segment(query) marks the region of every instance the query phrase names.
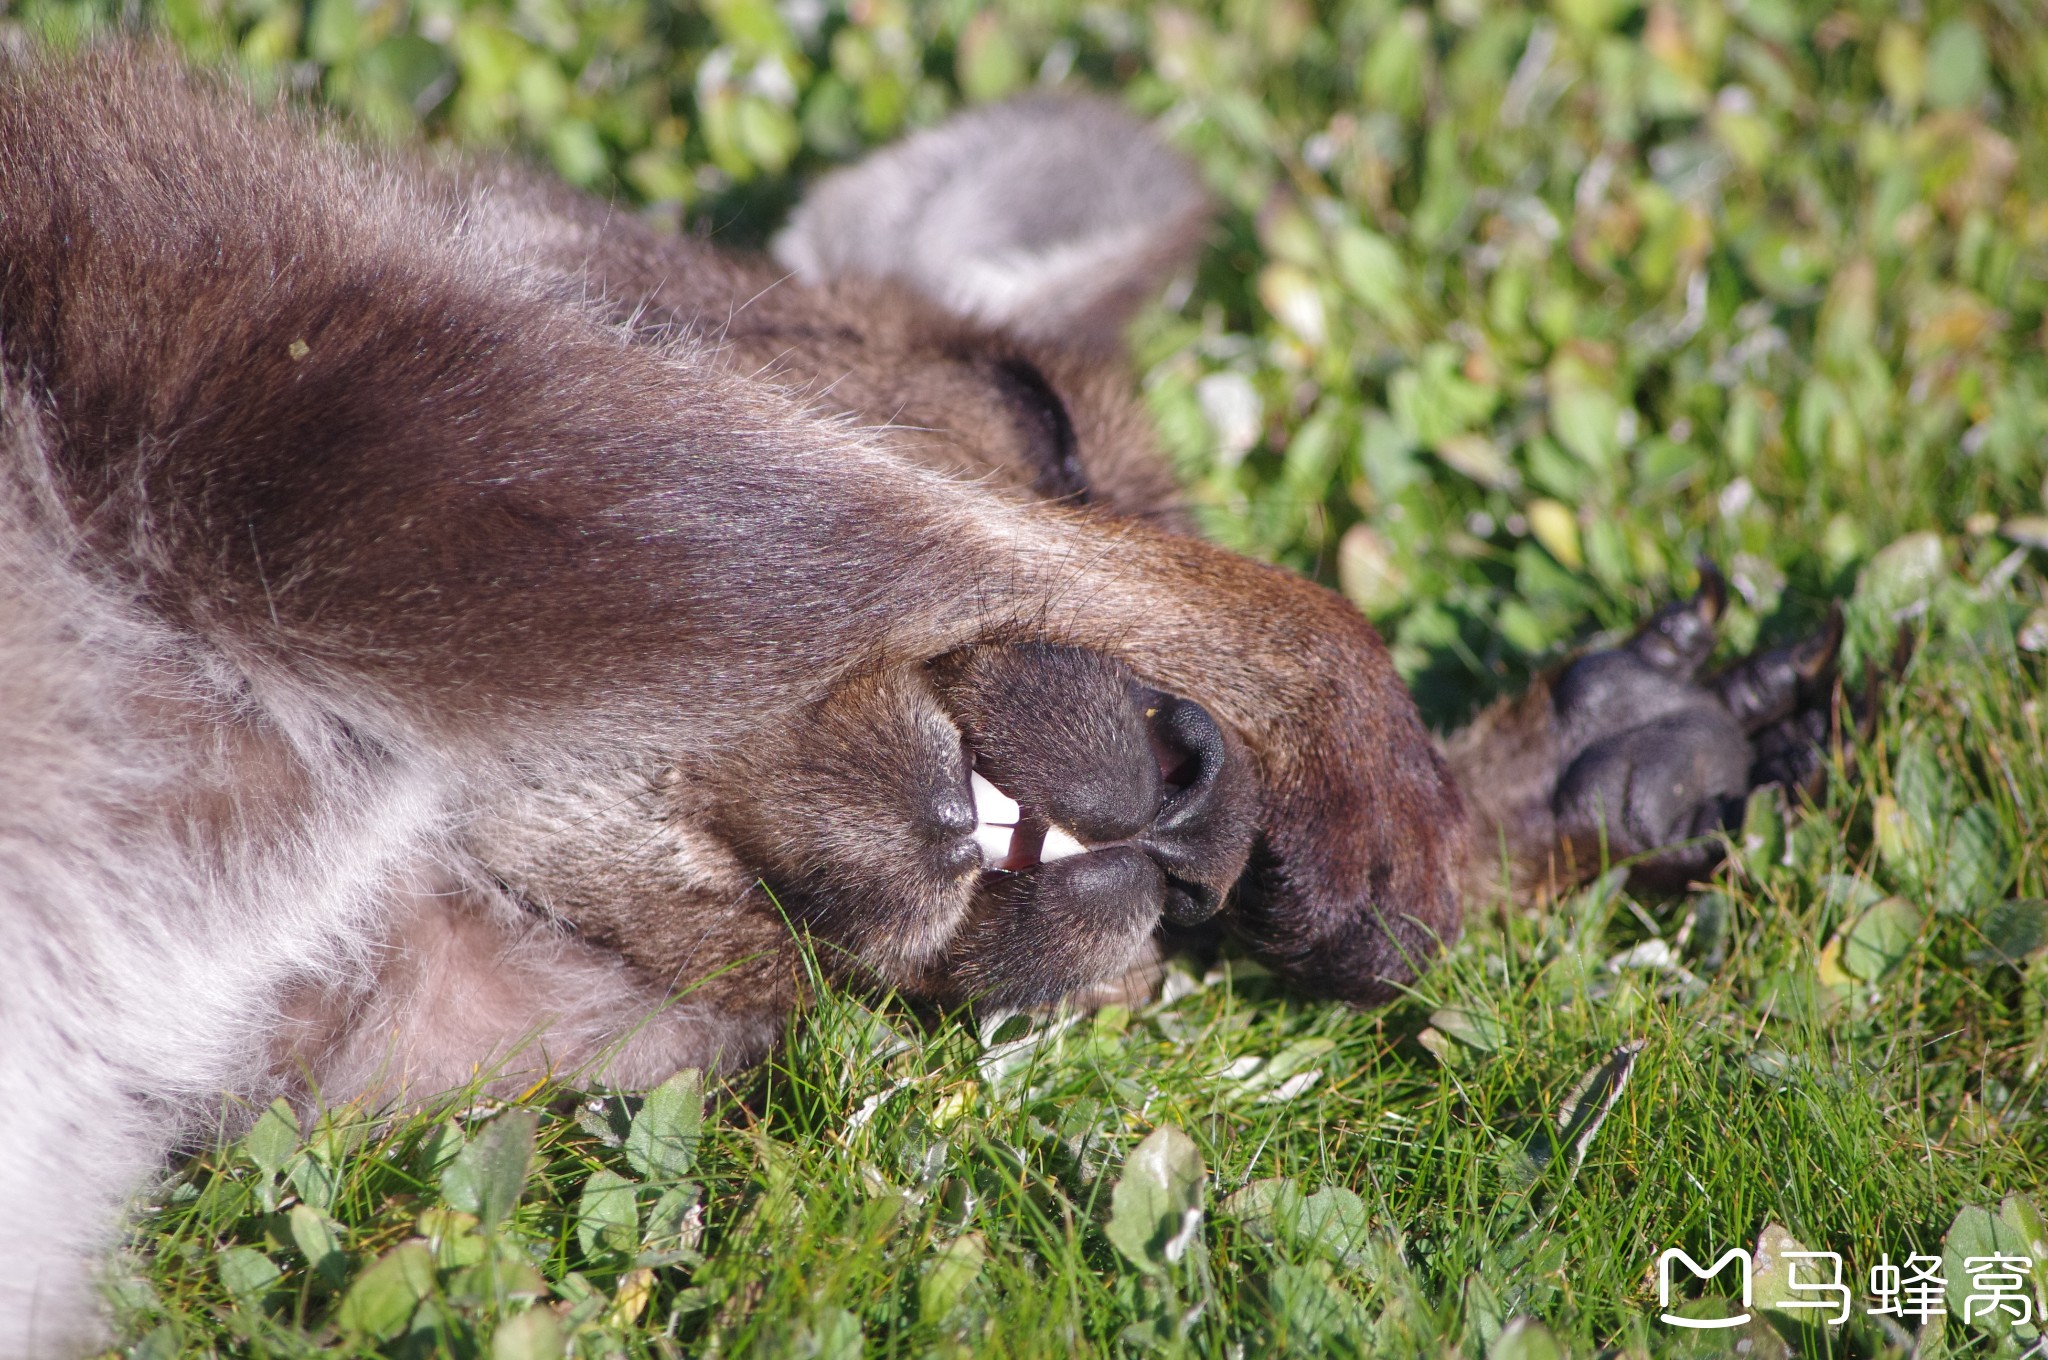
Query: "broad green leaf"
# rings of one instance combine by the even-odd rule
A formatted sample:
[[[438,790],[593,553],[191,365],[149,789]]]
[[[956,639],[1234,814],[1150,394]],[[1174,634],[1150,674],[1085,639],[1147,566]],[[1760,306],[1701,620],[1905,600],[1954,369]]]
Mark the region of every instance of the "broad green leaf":
[[[1970,915],[1986,909],[2005,891],[2012,875],[2004,838],[1992,809],[1987,804],[1977,803],[1965,809],[1947,830],[1945,856],[1939,878],[1938,908],[1948,915]]]
[[[591,1173],[579,1198],[576,1214],[576,1234],[585,1254],[596,1261],[617,1260],[630,1257],[640,1245],[640,1229],[636,1199],[637,1184],[604,1168]]]
[[[1372,1317],[1364,1305],[1337,1282],[1326,1264],[1319,1262],[1306,1266],[1283,1263],[1274,1266],[1267,1280],[1275,1318],[1285,1340],[1300,1350],[1319,1349],[1326,1353],[1345,1353],[1349,1350],[1362,1350],[1372,1337]]]
[[[683,1182],[664,1191],[647,1212],[644,1243],[648,1250],[657,1252],[693,1250],[698,1246],[702,1231],[702,1215],[699,1208],[702,1197],[702,1188],[694,1182]]]
[[[983,10],[968,21],[961,31],[955,57],[956,74],[963,93],[973,102],[988,102],[1010,94],[1026,83],[1030,75],[1023,53],[1001,14],[991,10]]]
[[[985,1040],[984,1047],[994,1048],[1023,1039],[1031,1033],[1033,1028],[1031,1016],[1021,1013],[1004,1017]]]
[[[483,1240],[486,1250],[484,1259],[454,1276],[446,1292],[452,1297],[466,1292],[454,1288],[454,1280],[475,1279],[475,1287],[467,1291],[468,1296],[498,1299],[539,1298],[551,1293],[550,1283],[537,1267],[526,1243],[509,1234]]]
[[[1947,1285],[1947,1305],[1952,1319],[1998,1338],[2030,1339],[2037,1336],[2035,1258],[2023,1227],[1979,1206],[1967,1206],[1959,1212],[1943,1242],[1944,1277]]]
[[[291,1209],[287,1221],[293,1241],[312,1269],[331,1287],[338,1287],[347,1276],[348,1260],[326,1219],[312,1205],[301,1203]]]
[[[1460,1066],[1470,1054],[1441,1031],[1431,1026],[1423,1029],[1417,1036],[1418,1043],[1440,1062],[1449,1067]]]
[[[1914,830],[1924,844],[1932,840],[1935,828],[1945,818],[1953,796],[1952,778],[1943,767],[1930,742],[1916,733],[1903,738],[1894,767],[1894,784],[1899,805],[1912,822]]]
[[[1754,1307],[1745,1308],[1739,1300],[1716,1294],[1678,1304],[1668,1310],[1675,1316],[1715,1324],[1711,1327],[1685,1333],[1686,1342],[1672,1347],[1669,1353],[1675,1356],[1710,1357],[1738,1357],[1742,1360],[1792,1360],[1793,1352],[1785,1340]],[[1750,1321],[1730,1326],[1732,1320],[1747,1311]]]
[[[1268,1060],[1258,1075],[1258,1084],[1269,1087],[1281,1085],[1305,1072],[1335,1049],[1335,1041],[1323,1036],[1311,1036],[1290,1041]]]
[[[864,1336],[858,1320],[853,1313],[843,1307],[826,1306],[814,1314],[794,1353],[819,1360],[859,1360],[864,1352]]]
[[[651,1181],[669,1181],[687,1175],[694,1165],[697,1146],[702,1136],[704,1101],[702,1073],[696,1069],[683,1069],[649,1093],[634,1119],[625,1141],[626,1157],[635,1170]]]
[[[778,104],[749,94],[736,101],[733,114],[735,139],[752,165],[771,174],[781,173],[802,144],[802,132],[793,114]]]
[[[1887,95],[1896,106],[1909,112],[1917,106],[1924,94],[1927,79],[1926,56],[1919,38],[1912,28],[1901,22],[1887,22],[1880,33],[1876,53],[1877,73]]]
[[[450,1208],[437,1206],[423,1211],[415,1222],[416,1231],[426,1239],[433,1252],[437,1267],[445,1269],[473,1266],[485,1259],[490,1250],[490,1242],[479,1232],[479,1222],[474,1215]]]
[[[1855,602],[1875,615],[1877,621],[1886,622],[1924,604],[1936,584],[1948,575],[1947,548],[1940,535],[1929,530],[1907,534],[1880,550],[1865,567],[1856,585]]]
[[[1204,1169],[1199,1152],[1186,1134],[1171,1125],[1161,1125],[1127,1156],[1122,1174],[1112,1194],[1110,1217],[1104,1231],[1113,1245],[1140,1270],[1157,1274],[1181,1259],[1200,1233]]]
[[[305,1202],[322,1211],[331,1210],[339,1189],[340,1177],[326,1157],[309,1147],[295,1157],[290,1164],[288,1175],[293,1186]]]
[[[600,180],[608,169],[607,153],[596,128],[584,119],[558,118],[549,123],[544,138],[552,165],[560,178],[579,186],[589,186]]]
[[[258,1304],[270,1287],[282,1277],[283,1271],[263,1252],[248,1246],[234,1246],[220,1253],[215,1259],[215,1268],[222,1285],[238,1304],[246,1307]]]
[[[1880,794],[1872,800],[1872,822],[1874,838],[1879,858],[1893,880],[1907,887],[1917,887],[1920,883],[1925,845],[1915,827],[1913,819],[1899,801],[1890,795]]]
[[[1969,951],[1970,962],[2019,965],[2048,945],[2048,899],[2029,898],[1996,902],[1978,916],[1977,925],[1984,938],[1985,948]]]
[[[178,1360],[186,1353],[174,1324],[164,1323],[150,1330],[126,1352],[127,1360]]]
[[[1430,50],[1427,14],[1412,9],[1399,12],[1395,21],[1380,30],[1360,66],[1358,76],[1359,92],[1370,105],[1410,118],[1421,109]]]
[[[1831,284],[1819,318],[1816,335],[1817,347],[1822,357],[1838,371],[1849,371],[1870,349],[1876,339],[1879,311],[1878,280],[1875,265],[1867,258],[1852,261],[1838,272]]]
[[[1292,1224],[1298,1221],[1304,1194],[1291,1179],[1275,1177],[1250,1182],[1224,1199],[1220,1207],[1264,1242],[1281,1241],[1288,1230],[1282,1227],[1283,1222]]]
[[[1311,1246],[1337,1263],[1355,1265],[1364,1261],[1371,1224],[1365,1205],[1357,1194],[1342,1186],[1325,1186],[1306,1197],[1301,1204],[1291,1234],[1302,1245]]]
[[[317,61],[331,63],[342,61],[354,55],[361,38],[361,22],[358,9],[353,0],[314,0],[306,30],[307,53]]]
[[[1494,440],[1481,433],[1452,434],[1437,443],[1433,450],[1445,465],[1483,487],[1504,491],[1515,491],[1521,486],[1519,473]]]
[[[1489,416],[1499,401],[1498,389],[1472,381],[1461,370],[1461,356],[1456,346],[1436,343],[1425,350],[1418,364],[1393,375],[1387,386],[1389,409],[1411,440],[1426,447],[1437,448],[1449,439],[1473,429]]]
[[[1468,1346],[1475,1345],[1486,1348],[1489,1354],[1506,1329],[1505,1306],[1484,1273],[1476,1270],[1467,1273],[1462,1286],[1462,1313]]]
[[[1851,1277],[1839,1263],[1811,1256],[1810,1249],[1780,1224],[1769,1223],[1760,1231],[1752,1256],[1753,1300],[1758,1307],[1771,1310],[1791,1324],[1806,1326],[1838,1326],[1845,1312],[1854,1315],[1853,1303],[1858,1292]]]
[[[1764,786],[1752,791],[1747,801],[1740,836],[1740,849],[1743,864],[1752,876],[1761,878],[1784,863],[1786,836],[1784,796],[1777,786]]]
[[[1327,320],[1321,292],[1313,276],[1298,266],[1282,262],[1269,265],[1258,275],[1257,291],[1260,301],[1274,318],[1312,349],[1322,346],[1327,338]]]
[[[242,1141],[243,1150],[260,1170],[273,1177],[283,1170],[300,1144],[301,1133],[294,1112],[288,1102],[280,1098],[265,1109]]]
[[[2037,1324],[2048,1317],[2048,1221],[2031,1198],[2018,1192],[2012,1192],[2002,1201],[1998,1217],[2001,1223],[2015,1239],[2024,1244],[2033,1262],[2032,1271],[2037,1308],[2035,1318]]]
[[[1622,409],[1613,394],[1602,388],[1586,384],[1574,383],[1552,392],[1549,417],[1550,428],[1558,443],[1594,472],[1599,486],[1609,486],[1621,454],[1618,434]]]
[[[500,1323],[492,1335],[489,1360],[561,1360],[565,1349],[565,1340],[560,1323],[553,1311],[544,1306],[534,1306]]]
[[[435,1125],[422,1135],[415,1153],[413,1165],[416,1174],[422,1179],[438,1182],[439,1176],[467,1143],[460,1127],[453,1120]]]
[[[1935,108],[1962,108],[1976,103],[1985,93],[1988,83],[1989,56],[1983,31],[1968,18],[1955,18],[1941,25],[1931,36],[1926,52],[1926,98]]]
[[[1250,1183],[1228,1197],[1221,1207],[1257,1238],[1328,1258],[1335,1263],[1356,1265],[1364,1261],[1372,1227],[1364,1204],[1354,1192],[1339,1186],[1326,1186],[1306,1197],[1295,1183],[1285,1178],[1269,1178]]]
[[[1486,1353],[1486,1360],[1565,1360],[1565,1352],[1553,1335],[1537,1320],[1527,1317],[1518,1317],[1507,1323]]]
[[[1335,268],[1347,288],[1383,323],[1403,338],[1414,335],[1418,323],[1407,296],[1408,280],[1406,267],[1396,247],[1383,236],[1356,226],[1346,226],[1336,233],[1333,251]]]
[[[511,1211],[523,1195],[533,1151],[538,1112],[524,1109],[506,1109],[482,1127],[440,1175],[442,1192],[451,1206],[476,1216],[485,1231],[493,1230]]]
[[[1843,942],[1839,957],[1842,968],[1851,975],[1867,982],[1876,981],[1905,959],[1913,948],[1925,921],[1925,913],[1904,897],[1888,897],[1880,900],[1863,913],[1841,937]]]
[[[1504,1028],[1498,1018],[1488,1013],[1467,1007],[1451,1007],[1437,1010],[1431,1014],[1429,1023],[1477,1051],[1489,1053],[1498,1050],[1506,1038]]]
[[[970,1232],[953,1239],[936,1252],[918,1284],[919,1316],[928,1323],[942,1322],[961,1302],[981,1271],[988,1255],[986,1243],[980,1233]]]
[[[421,1301],[431,1295],[434,1287],[434,1265],[427,1245],[413,1241],[399,1244],[361,1272],[344,1297],[334,1319],[343,1332],[389,1341],[405,1331]]]
[[[770,53],[786,51],[792,46],[792,36],[781,12],[770,0],[710,0],[702,8],[712,17],[722,38],[742,51],[750,53]]]
[[[1820,882],[1826,902],[1851,914],[1873,907],[1886,896],[1882,891],[1866,877],[1839,873],[1829,873],[1822,876]]]

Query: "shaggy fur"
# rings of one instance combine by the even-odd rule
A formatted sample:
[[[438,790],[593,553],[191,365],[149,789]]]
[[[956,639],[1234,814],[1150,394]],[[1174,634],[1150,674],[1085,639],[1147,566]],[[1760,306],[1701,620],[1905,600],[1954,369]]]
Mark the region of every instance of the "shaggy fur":
[[[1038,101],[963,119],[825,182],[778,246],[788,266],[711,251],[515,171],[381,158],[143,53],[112,51],[0,71],[0,947],[11,963],[0,1001],[0,1201],[20,1226],[0,1236],[0,1356],[70,1354],[99,1336],[92,1264],[115,1238],[122,1204],[176,1146],[269,1099],[411,1101],[480,1076],[500,1090],[552,1073],[639,1086],[686,1065],[733,1069],[759,1059],[801,1002],[799,938],[841,976],[935,1001],[1031,1004],[1143,978],[1165,929],[1214,921],[1303,990],[1366,1004],[1387,998],[1456,931],[1462,886],[1505,836],[1533,883],[1612,789],[1672,747],[1628,735],[1681,709],[1699,719],[1676,745],[1705,773],[1638,818],[1650,843],[1703,826],[1753,777],[1747,733],[1811,715],[1811,702],[1745,706],[1655,655],[1606,687],[1570,679],[1452,746],[1460,775],[1488,783],[1480,835],[1371,628],[1337,596],[1189,538],[1127,379],[1105,355],[1121,320],[1192,246],[1203,200],[1179,161],[1105,103]],[[1014,832],[976,808],[970,772],[1014,800]]]

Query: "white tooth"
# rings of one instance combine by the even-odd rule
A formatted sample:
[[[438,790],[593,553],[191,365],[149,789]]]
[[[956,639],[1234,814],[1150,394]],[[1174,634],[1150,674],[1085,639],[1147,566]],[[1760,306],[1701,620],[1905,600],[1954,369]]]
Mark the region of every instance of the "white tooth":
[[[973,838],[982,850],[985,864],[992,867],[1000,864],[1009,857],[1016,828],[1006,826],[992,825],[985,822],[976,827]]]
[[[1022,816],[1019,804],[978,773],[970,771],[970,786],[978,820],[983,823],[1014,827]]]
[[[1046,831],[1039,857],[1042,864],[1085,853],[1085,848],[1076,838],[1057,826],[1052,826]]]

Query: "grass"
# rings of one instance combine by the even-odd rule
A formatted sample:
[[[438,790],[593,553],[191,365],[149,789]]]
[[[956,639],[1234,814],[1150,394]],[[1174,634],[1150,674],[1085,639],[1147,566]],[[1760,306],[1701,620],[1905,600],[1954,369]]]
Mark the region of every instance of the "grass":
[[[1801,0],[1558,0],[1552,5],[1196,0],[1181,8],[1027,0],[1002,5],[725,1],[680,10],[629,0],[158,0],[146,16],[188,49],[337,104],[375,135],[518,144],[575,180],[741,244],[762,237],[812,170],[967,102],[1058,79],[1118,89],[1200,163],[1222,211],[1199,272],[1135,332],[1143,389],[1213,535],[1337,583],[1381,624],[1431,720],[1443,726],[1683,587],[1702,553],[1730,568],[1729,652],[1810,627],[1834,597],[1849,600],[1851,665],[1885,659],[1902,625],[1919,646],[1818,809],[1755,803],[1719,882],[1676,900],[1634,900],[1609,881],[1548,909],[1472,920],[1456,951],[1404,1001],[1372,1015],[1291,1000],[1240,962],[1182,976],[1159,1004],[984,1034],[831,995],[763,1073],[733,1089],[638,1100],[541,1092],[513,1111],[460,1104],[392,1126],[338,1112],[304,1132],[275,1117],[182,1168],[139,1228],[121,1291],[125,1345],[137,1354],[777,1355],[1412,1354],[2018,1352],[2032,1336],[1963,1322],[1970,1256],[2027,1253],[2038,1313],[2048,1239],[2028,1199],[2048,1191],[2048,748],[2042,739],[2048,533],[2048,26],[2022,2],[1822,5]],[[1952,1315],[1919,1333],[1860,1313],[1842,1328],[1781,1307],[1785,1237],[1839,1255],[1860,1304],[1871,1265],[1946,1250]],[[1707,1263],[1736,1245],[1758,1251],[1757,1318],[1730,1332],[1660,1322],[1657,1258],[1671,1246]],[[107,0],[13,0],[0,26],[62,43],[120,16]],[[1694,1314],[1726,1310],[1727,1277],[1678,1290]]]

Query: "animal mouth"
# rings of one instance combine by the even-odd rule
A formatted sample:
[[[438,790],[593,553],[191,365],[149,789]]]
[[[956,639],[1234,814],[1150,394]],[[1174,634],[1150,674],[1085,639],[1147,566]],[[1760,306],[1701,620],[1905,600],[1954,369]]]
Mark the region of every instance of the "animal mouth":
[[[971,837],[980,849],[985,869],[1003,873],[1013,873],[1087,853],[1088,849],[1074,834],[1048,820],[998,787],[979,771],[969,771],[969,784],[977,822]]]

